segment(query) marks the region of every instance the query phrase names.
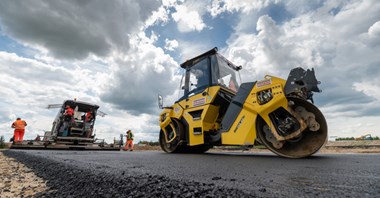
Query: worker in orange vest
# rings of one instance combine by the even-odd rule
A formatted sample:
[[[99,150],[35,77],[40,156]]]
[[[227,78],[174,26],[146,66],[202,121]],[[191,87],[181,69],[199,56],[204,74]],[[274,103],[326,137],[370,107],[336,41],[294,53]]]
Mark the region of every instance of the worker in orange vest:
[[[27,126],[27,123],[23,120],[20,119],[22,118],[17,118],[15,122],[13,122],[11,127],[15,129],[14,132],[14,138],[13,142],[16,143],[21,143],[23,140],[24,135],[25,131],[25,126]]]
[[[74,111],[69,105],[66,105],[66,109],[63,115],[64,115],[64,121],[63,125],[64,127],[63,136],[68,136],[70,124],[71,123],[73,119]]]
[[[133,139],[134,137],[132,132],[130,131],[132,130],[129,130],[125,133],[127,133],[126,138],[127,142],[126,140],[126,144],[124,150],[127,151],[130,149],[130,151],[133,151]]]
[[[92,121],[94,118],[92,111],[94,110],[90,109],[85,115],[84,127],[84,131],[85,137],[90,138],[92,134],[92,128],[91,130]]]
[[[71,119],[74,114],[74,110],[68,105],[66,105],[66,111],[65,109],[64,115],[65,117],[69,117]]]

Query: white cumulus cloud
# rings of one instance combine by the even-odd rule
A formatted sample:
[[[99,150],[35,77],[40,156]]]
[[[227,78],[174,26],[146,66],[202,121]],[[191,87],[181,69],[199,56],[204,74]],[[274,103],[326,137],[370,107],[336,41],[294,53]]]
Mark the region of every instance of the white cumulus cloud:
[[[260,10],[266,7],[271,4],[274,4],[280,1],[276,0],[213,0],[211,5],[209,6],[210,14],[214,17],[224,12],[241,12],[246,14],[248,12]]]
[[[175,51],[173,50],[178,47],[178,41],[176,40],[170,40],[166,38],[165,40],[165,44],[164,48],[167,50],[171,51]]]
[[[173,20],[177,22],[178,30],[181,32],[202,31],[206,26],[206,25],[203,21],[200,14],[195,10],[189,10],[188,6],[183,5],[180,5],[176,6],[176,12],[172,13]]]

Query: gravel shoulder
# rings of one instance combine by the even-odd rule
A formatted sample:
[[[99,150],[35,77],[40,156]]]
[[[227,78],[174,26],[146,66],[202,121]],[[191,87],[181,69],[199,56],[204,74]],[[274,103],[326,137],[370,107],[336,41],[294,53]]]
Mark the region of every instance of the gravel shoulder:
[[[29,168],[23,164],[13,158],[8,157],[4,155],[0,151],[0,181],[1,179],[0,186],[0,197],[8,198],[15,197],[33,197],[40,193],[44,193],[44,192],[48,191],[48,187],[46,186],[46,182],[43,178],[39,177],[34,173],[32,169]]]

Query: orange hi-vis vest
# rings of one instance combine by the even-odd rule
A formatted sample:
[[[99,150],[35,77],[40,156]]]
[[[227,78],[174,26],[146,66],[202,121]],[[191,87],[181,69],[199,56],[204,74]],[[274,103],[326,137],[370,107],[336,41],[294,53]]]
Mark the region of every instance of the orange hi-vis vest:
[[[67,110],[66,108],[66,115],[69,116],[73,116],[74,114],[74,110],[72,108],[68,108]]]
[[[13,125],[15,128],[16,129],[25,129],[26,124],[27,125],[25,121],[23,120],[16,120],[13,124]]]

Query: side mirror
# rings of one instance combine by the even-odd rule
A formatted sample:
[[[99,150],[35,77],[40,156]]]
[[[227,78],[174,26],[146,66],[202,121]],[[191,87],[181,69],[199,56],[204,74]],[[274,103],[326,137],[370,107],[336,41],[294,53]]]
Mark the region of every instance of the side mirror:
[[[158,95],[158,105],[160,109],[163,109],[163,97],[160,95]]]

